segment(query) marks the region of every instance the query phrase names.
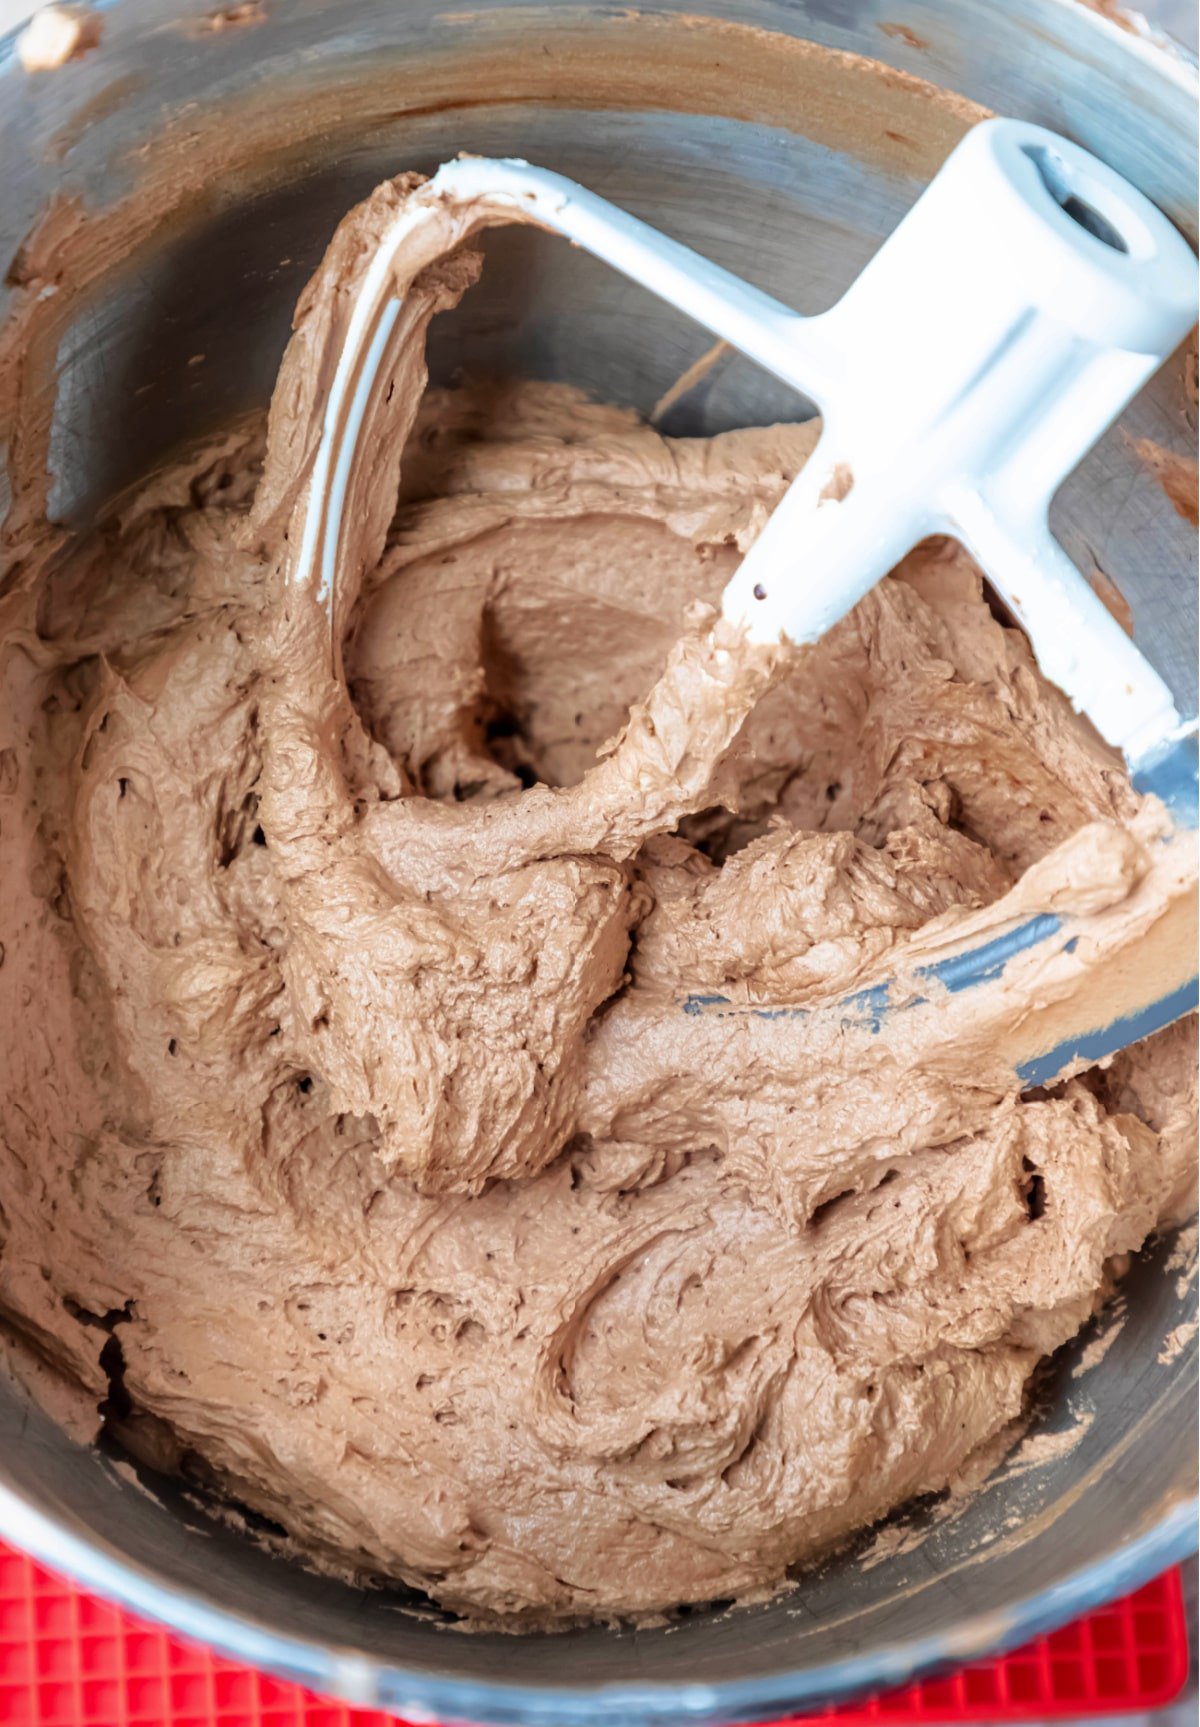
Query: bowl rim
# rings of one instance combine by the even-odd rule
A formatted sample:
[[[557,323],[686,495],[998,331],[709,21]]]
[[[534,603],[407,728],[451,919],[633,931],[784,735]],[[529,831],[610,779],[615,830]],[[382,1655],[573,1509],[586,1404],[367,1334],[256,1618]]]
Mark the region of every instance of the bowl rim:
[[[322,1647],[215,1605],[193,1592],[168,1584],[101,1545],[67,1530],[12,1489],[0,1484],[0,1535],[50,1568],[136,1614],[231,1658],[356,1706],[393,1709],[415,1722],[464,1721],[506,1727],[648,1727],[669,1723],[705,1724],[770,1718],[772,1714],[898,1686],[938,1669],[1005,1652],[1131,1592],[1198,1550],[1199,1498],[1176,1500],[1155,1524],[1129,1543],[1004,1609],[972,1613],[952,1630],[901,1643],[887,1643],[858,1656],[756,1679],[707,1684],[609,1683],[590,1688],[538,1687],[417,1672],[342,1646]]]

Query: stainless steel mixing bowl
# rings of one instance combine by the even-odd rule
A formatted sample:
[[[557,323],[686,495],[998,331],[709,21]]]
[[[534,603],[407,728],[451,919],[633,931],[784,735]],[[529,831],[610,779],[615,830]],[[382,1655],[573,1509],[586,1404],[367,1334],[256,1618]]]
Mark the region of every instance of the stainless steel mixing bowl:
[[[707,20],[677,11],[469,0],[457,11],[419,0],[270,0],[214,15],[212,0],[118,0],[103,7],[103,43],[80,63],[31,79],[0,48],[0,254],[7,265],[56,193],[101,214],[88,233],[126,235],[89,291],[74,293],[79,251],[61,267],[53,511],[80,526],[167,449],[267,398],[297,293],[341,213],[377,180],[401,167],[429,168],[457,150],[524,154],[575,176],[806,311],[828,304],[889,230],[970,118],[964,107],[934,100],[920,79],[1068,133],[1114,164],[1194,236],[1196,91],[1191,68],[1091,10],[1050,0],[711,0]],[[1049,1366],[1042,1432],[1078,1431],[1075,1445],[1020,1473],[1006,1467],[954,1518],[918,1508],[874,1564],[847,1553],[766,1606],[693,1612],[661,1630],[593,1629],[549,1637],[460,1636],[402,1609],[403,1597],[320,1580],[202,1516],[160,1483],[153,1499],[0,1384],[0,1530],[61,1569],[184,1632],[324,1690],[413,1715],[554,1724],[750,1718],[904,1679],[916,1671],[1012,1644],[1136,1584],[1194,1545],[1195,1348],[1168,1359],[1167,1339],[1193,1310],[1166,1241],[1141,1256],[1126,1281],[1126,1316],[1100,1365],[1079,1374],[1080,1343]],[[603,396],[648,408],[707,343],[702,333],[557,241],[496,233],[483,284],[434,337],[434,372],[505,367],[570,379]],[[1120,583],[1146,649],[1192,712],[1196,693],[1194,535],[1132,449],[1131,437],[1186,444],[1181,360],[1161,375],[1061,493],[1055,523],[1070,552]],[[740,360],[721,367],[676,409],[667,429],[702,432],[804,410]],[[159,214],[129,217],[148,182],[158,183]],[[870,56],[896,71],[868,73],[846,54]]]

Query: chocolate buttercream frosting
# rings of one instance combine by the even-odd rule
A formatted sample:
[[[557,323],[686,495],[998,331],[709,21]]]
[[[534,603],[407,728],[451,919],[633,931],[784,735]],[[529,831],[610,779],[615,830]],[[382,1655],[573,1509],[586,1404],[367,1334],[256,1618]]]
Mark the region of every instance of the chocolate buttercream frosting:
[[[414,188],[402,177],[347,217],[301,302],[266,427],[242,424],[160,475],[68,554],[24,559],[1,601],[0,875],[5,895],[0,1012],[8,1029],[0,1171],[0,1315],[42,1376],[73,1387],[137,1455],[199,1479],[279,1523],[315,1565],[406,1582],[474,1620],[515,1624],[642,1613],[763,1590],[912,1496],[944,1487],[1020,1414],[1033,1370],[1100,1306],[1121,1258],[1188,1206],[1195,1118],[1194,1031],[1175,1026],[1098,1071],[1030,1096],[994,1079],[967,1003],[946,999],[942,1055],[893,1045],[885,1073],[851,1040],[752,1035],[682,1011],[689,994],[815,1007],[897,971],[930,938],[1037,903],[1120,908],[1152,890],[1161,820],[989,608],[977,569],[953,543],[925,543],[812,650],[753,647],[718,615],[721,589],[816,439],[809,424],[675,440],[561,385],[517,383],[425,391],[424,332],[475,280],[474,221],[448,209],[396,271],[405,305],[342,532],[334,616],[296,576],[296,553],[334,361],[371,243]]]

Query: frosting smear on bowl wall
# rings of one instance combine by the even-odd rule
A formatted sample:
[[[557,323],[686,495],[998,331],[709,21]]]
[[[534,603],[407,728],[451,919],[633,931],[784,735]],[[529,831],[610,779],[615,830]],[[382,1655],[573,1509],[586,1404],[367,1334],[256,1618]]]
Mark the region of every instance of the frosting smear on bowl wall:
[[[11,1028],[0,1173],[0,1312],[41,1368],[76,1386],[128,1449],[272,1517],[318,1566],[403,1580],[476,1621],[522,1623],[633,1614],[761,1591],[914,1495],[942,1488],[1022,1413],[1033,1369],[1097,1310],[1125,1256],[1190,1208],[1195,1115],[1194,1024],[1176,1026],[1079,1079],[1023,1096],[990,1080],[985,1028],[947,997],[942,1052],[894,1046],[886,1072],[845,1043],[742,1039],[682,1008],[692,992],[817,1006],[900,969],[917,946],[990,908],[1018,907],[1033,869],[1043,899],[1120,910],[1153,893],[1162,814],[1035,669],[1023,637],[996,619],[968,557],[949,541],[924,544],[814,649],[750,646],[715,610],[726,580],[814,444],[813,426],[780,426],[679,441],[560,385],[515,382],[425,392],[425,328],[473,284],[480,262],[450,213],[405,294],[403,343],[374,417],[370,463],[346,520],[334,651],[322,608],[287,580],[339,337],[372,239],[414,185],[401,177],[347,217],[301,302],[267,426],[241,424],[150,484],[102,529],[4,595],[0,863],[8,906],[0,1010]]]

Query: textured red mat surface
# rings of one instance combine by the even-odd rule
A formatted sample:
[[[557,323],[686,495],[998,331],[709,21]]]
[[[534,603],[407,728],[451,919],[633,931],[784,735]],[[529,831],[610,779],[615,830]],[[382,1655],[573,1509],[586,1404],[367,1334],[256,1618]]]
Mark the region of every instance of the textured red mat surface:
[[[390,1727],[391,1718],[377,1712],[348,1709],[187,1644],[83,1592],[0,1544],[0,1722],[6,1727]],[[863,1723],[936,1723],[1041,1719],[1151,1709],[1176,1698],[1187,1679],[1188,1645],[1179,1576],[1174,1570],[1122,1601],[1006,1657],[806,1720],[835,1721],[842,1727]]]

